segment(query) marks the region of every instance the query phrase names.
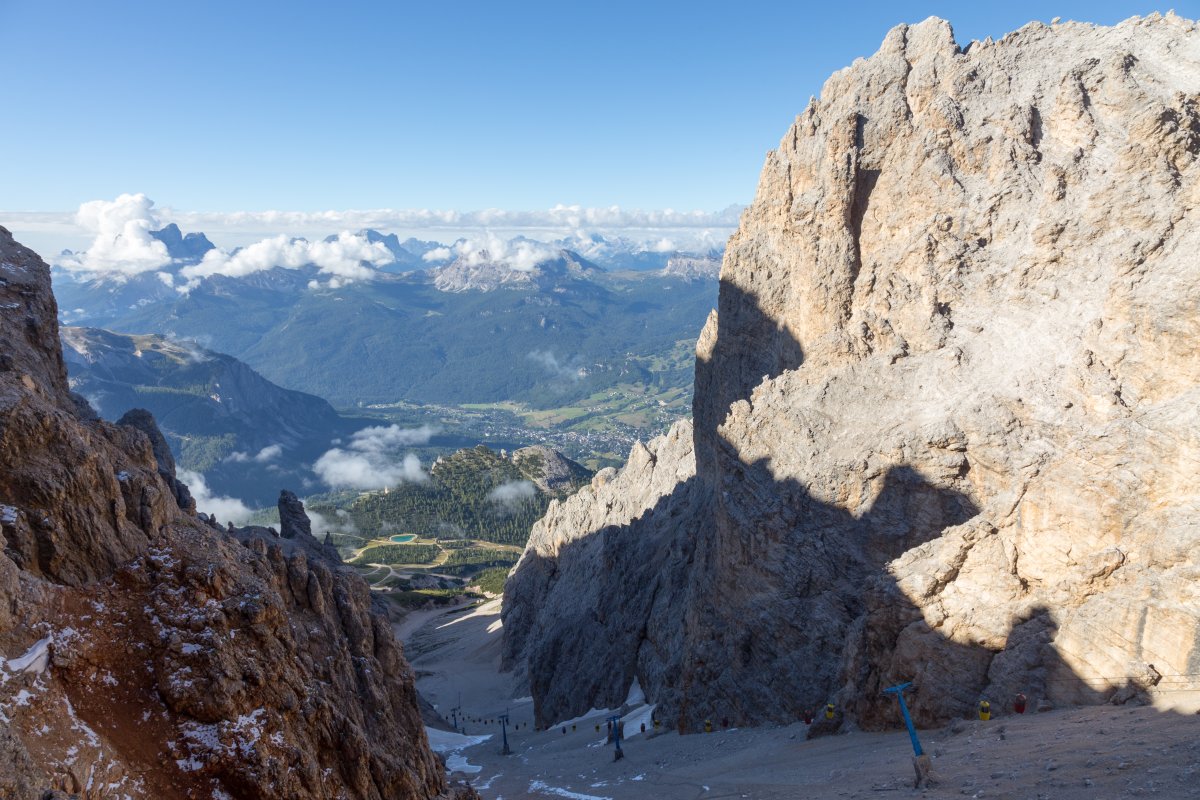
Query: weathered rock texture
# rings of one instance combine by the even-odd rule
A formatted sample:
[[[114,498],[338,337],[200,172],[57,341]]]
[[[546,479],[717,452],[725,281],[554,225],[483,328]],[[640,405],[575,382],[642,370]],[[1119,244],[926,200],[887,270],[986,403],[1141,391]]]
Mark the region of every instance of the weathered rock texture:
[[[0,227],[0,523],[5,551],[0,556],[0,797],[32,798],[52,788],[89,797],[167,797],[428,798],[448,792],[443,768],[427,746],[408,665],[385,617],[372,608],[369,588],[353,572],[326,558],[321,545],[308,534],[302,509],[288,501],[292,538],[221,532],[195,516],[152,419],[136,415],[120,426],[88,416],[68,393],[47,266]]]
[[[693,449],[685,422],[593,489],[552,508],[537,528],[505,591],[506,663],[528,673],[542,723],[619,702],[633,677],[685,731],[712,717],[741,724],[789,720],[831,699],[860,726],[896,724],[896,711],[880,689],[903,680],[915,680],[914,715],[924,725],[967,712],[985,694],[1000,712],[1019,689],[1036,705],[1145,697],[1178,705],[1200,686],[1200,226],[1200,30],[1188,19],[1155,16],[1114,26],[1031,24],[1001,39],[958,47],[948,24],[935,19],[890,31],[878,54],[834,75],[767,159],[756,197],[725,253],[718,306],[698,340]]]

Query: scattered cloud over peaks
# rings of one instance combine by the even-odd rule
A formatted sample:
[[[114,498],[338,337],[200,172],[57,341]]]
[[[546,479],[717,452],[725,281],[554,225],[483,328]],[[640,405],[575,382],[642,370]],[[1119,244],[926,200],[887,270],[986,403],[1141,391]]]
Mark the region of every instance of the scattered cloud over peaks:
[[[112,201],[97,200],[83,203],[74,217],[75,224],[93,237],[87,250],[61,259],[59,265],[68,270],[89,273],[103,273],[130,276],[152,270],[158,270],[172,261],[164,243],[152,237],[149,233],[160,226],[152,202],[144,193],[121,195]]]
[[[471,267],[486,263],[503,263],[513,269],[524,272],[532,271],[538,264],[557,258],[559,254],[558,249],[527,239],[518,239],[506,240],[488,231],[484,236],[465,239],[456,243],[453,247],[453,253]]]
[[[374,276],[373,267],[392,262],[393,256],[382,242],[370,242],[364,234],[343,231],[330,241],[309,241],[302,239],[291,239],[284,235],[268,238],[231,253],[220,249],[209,250],[199,264],[186,267],[180,273],[191,282],[217,274],[233,277],[240,277],[274,268],[297,269],[310,264],[317,266],[320,271],[344,282],[352,280],[368,280]]]

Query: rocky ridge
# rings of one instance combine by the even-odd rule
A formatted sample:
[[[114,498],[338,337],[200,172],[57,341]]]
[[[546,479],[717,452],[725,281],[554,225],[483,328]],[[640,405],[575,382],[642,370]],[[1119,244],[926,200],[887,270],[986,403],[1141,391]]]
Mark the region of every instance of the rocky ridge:
[[[707,717],[740,724],[789,721],[832,699],[845,722],[873,728],[900,721],[883,687],[915,680],[910,706],[925,726],[968,713],[983,696],[1000,712],[1017,690],[1039,705],[1144,699],[1176,709],[1200,705],[1199,561],[1200,274],[1193,256],[1200,244],[1200,30],[1186,18],[1154,15],[1113,26],[1033,23],[1002,38],[959,47],[948,24],[936,19],[891,30],[877,54],[833,75],[766,160],[757,194],[725,252],[719,303],[698,341],[693,433],[686,422],[545,515],[505,588],[505,663],[527,672],[541,724],[620,703],[634,677],[679,729],[696,731]],[[590,640],[610,643],[612,655],[598,659]]]
[[[443,768],[428,747],[418,713],[412,673],[384,615],[374,608],[365,582],[326,553],[299,520],[303,512],[285,496],[289,539],[267,529],[224,532],[194,513],[185,490],[175,483],[169,453],[149,414],[117,425],[99,420],[68,392],[48,267],[0,227],[0,526],[4,539],[0,574],[0,795],[25,798],[55,790],[81,796],[173,797],[424,798],[450,795]]]
[[[473,291],[486,293],[502,288],[530,288],[539,287],[552,288],[566,282],[585,280],[589,272],[600,272],[599,268],[570,251],[561,250],[555,255],[543,254],[536,263],[520,264],[494,259],[485,251],[471,257],[463,256],[446,265],[428,270],[434,285],[439,291],[455,293]]]

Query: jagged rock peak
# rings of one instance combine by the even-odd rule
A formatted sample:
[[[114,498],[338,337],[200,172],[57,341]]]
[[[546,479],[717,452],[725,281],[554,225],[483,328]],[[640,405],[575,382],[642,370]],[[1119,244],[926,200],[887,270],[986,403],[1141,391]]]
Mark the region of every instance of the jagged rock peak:
[[[278,509],[280,520],[280,535],[286,539],[293,539],[300,537],[312,538],[311,522],[304,509],[304,505],[295,494],[288,490],[282,490],[278,502]]]
[[[938,19],[892,29],[876,54],[834,74],[766,159],[755,198],[725,251],[718,305],[697,342],[693,450],[676,458],[676,489],[621,480],[627,470],[671,470],[662,450],[635,450],[624,472],[548,513],[505,588],[505,646],[510,665],[527,670],[540,719],[570,717],[614,699],[635,677],[667,718],[688,731],[714,716],[737,724],[791,721],[831,698],[859,726],[899,723],[881,688],[910,679],[918,684],[910,705],[920,725],[968,713],[981,694],[1000,699],[1022,690],[1036,703],[1092,702],[1140,697],[1170,706],[1185,695],[1154,688],[1193,673],[1200,637],[1196,552],[1200,551],[1200,473],[1188,467],[1200,443],[1200,271],[1195,256],[1200,244],[1200,31],[1191,19],[1154,15],[1111,26],[1033,23],[1000,39],[958,47],[948,24]],[[625,600],[593,614],[559,613],[558,598],[582,593]],[[618,641],[621,653],[598,660],[588,641]],[[616,504],[645,510],[640,516],[608,514]]]

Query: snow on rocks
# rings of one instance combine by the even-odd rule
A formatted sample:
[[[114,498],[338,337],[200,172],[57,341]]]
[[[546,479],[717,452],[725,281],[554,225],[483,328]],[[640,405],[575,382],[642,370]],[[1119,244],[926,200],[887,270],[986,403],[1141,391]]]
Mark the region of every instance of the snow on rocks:
[[[0,664],[11,672],[26,672],[40,674],[48,667],[50,655],[49,646],[53,638],[48,636],[36,642],[23,656],[5,662],[3,658],[0,658]]]
[[[551,786],[540,780],[534,780],[530,782],[529,792],[568,798],[570,800],[612,800],[612,798],[605,796],[592,795],[574,792],[558,787]]]
[[[474,773],[480,772],[482,768],[472,764],[460,753],[461,750],[477,745],[492,738],[492,734],[474,735],[467,735],[426,727],[425,730],[430,747],[434,752],[442,754],[446,757],[446,767],[449,772]]]

